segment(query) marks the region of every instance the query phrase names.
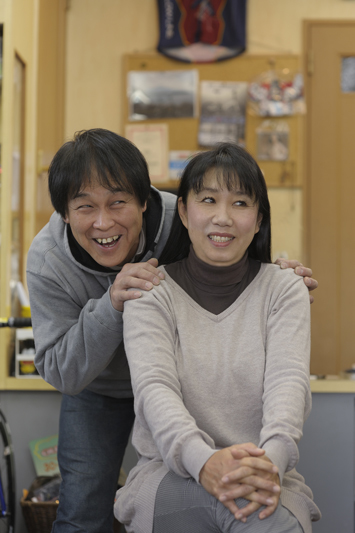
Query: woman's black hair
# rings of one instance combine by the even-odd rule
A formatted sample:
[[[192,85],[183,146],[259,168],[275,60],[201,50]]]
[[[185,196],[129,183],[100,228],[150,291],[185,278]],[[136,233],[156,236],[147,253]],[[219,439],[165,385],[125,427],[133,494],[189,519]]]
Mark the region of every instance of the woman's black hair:
[[[144,157],[135,145],[128,140],[109,130],[97,128],[77,132],[72,140],[65,143],[54,156],[49,168],[48,184],[51,200],[54,208],[64,219],[67,214],[69,201],[77,195],[82,188],[93,183],[97,183],[109,190],[122,190],[136,196],[141,206],[144,206],[150,193],[150,181],[147,163]]]
[[[231,191],[240,189],[254,200],[258,206],[258,212],[262,217],[259,231],[254,237],[248,249],[248,256],[260,262],[271,263],[271,229],[270,206],[264,177],[257,163],[249,153],[238,145],[230,143],[220,143],[211,150],[199,153],[189,161],[182,175],[178,191],[178,196],[186,206],[188,194],[191,190],[197,193],[202,190],[206,173],[212,169],[216,170],[218,182]],[[169,238],[159,259],[160,264],[168,264],[188,256],[191,242],[186,228],[182,223],[177,209],[176,209]]]

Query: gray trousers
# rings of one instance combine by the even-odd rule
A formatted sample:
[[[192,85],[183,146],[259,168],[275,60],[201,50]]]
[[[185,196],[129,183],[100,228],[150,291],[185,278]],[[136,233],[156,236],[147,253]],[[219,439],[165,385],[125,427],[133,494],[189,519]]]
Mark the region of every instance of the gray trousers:
[[[169,472],[160,483],[156,496],[153,533],[280,533],[303,533],[303,529],[293,514],[280,504],[272,515],[266,519],[260,520],[258,516],[260,511],[254,513],[248,517],[246,523],[236,520],[226,507],[191,478],[186,479]],[[239,497],[236,501],[237,506],[241,508],[247,505],[248,501]]]

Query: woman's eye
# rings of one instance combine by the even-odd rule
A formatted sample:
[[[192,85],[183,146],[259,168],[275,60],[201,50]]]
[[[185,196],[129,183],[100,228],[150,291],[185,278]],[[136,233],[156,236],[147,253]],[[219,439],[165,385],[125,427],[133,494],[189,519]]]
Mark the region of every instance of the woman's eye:
[[[235,202],[235,205],[240,206],[245,206],[247,205],[245,201],[239,200]]]
[[[202,202],[207,203],[212,203],[214,202],[214,198],[210,197],[204,197],[202,200]]]

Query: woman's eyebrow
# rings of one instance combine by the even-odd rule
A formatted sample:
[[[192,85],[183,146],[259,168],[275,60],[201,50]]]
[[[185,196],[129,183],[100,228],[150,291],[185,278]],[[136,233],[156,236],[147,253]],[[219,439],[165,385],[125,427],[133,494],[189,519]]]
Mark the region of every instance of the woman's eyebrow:
[[[217,193],[221,191],[223,189],[219,187],[216,188],[212,187],[204,187],[198,192],[202,193],[209,192],[213,193]],[[247,197],[252,199],[253,198],[250,194],[245,191],[241,189],[231,189],[230,193],[231,191],[234,195],[235,194]]]

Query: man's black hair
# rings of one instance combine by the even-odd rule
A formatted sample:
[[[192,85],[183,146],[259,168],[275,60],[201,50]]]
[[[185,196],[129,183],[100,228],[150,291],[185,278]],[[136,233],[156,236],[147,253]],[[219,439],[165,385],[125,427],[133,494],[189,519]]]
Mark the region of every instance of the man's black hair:
[[[50,165],[48,181],[51,200],[54,208],[64,219],[67,215],[68,207],[68,202],[78,194],[82,188],[92,184],[97,184],[113,191],[119,189],[134,195],[142,206],[146,204],[150,191],[150,181],[147,163],[144,157],[135,145],[123,137],[106,129],[96,128],[75,133],[73,140],[66,142],[55,155]]]

